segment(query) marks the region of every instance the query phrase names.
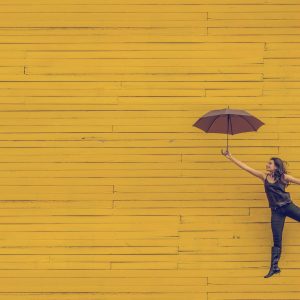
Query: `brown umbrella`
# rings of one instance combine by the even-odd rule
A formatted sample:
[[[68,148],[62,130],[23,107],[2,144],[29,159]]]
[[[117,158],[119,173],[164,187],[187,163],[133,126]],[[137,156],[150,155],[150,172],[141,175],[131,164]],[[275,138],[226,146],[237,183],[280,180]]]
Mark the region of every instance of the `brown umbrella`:
[[[228,150],[228,134],[234,135],[239,133],[246,132],[257,131],[264,123],[246,111],[242,110],[229,109],[228,105],[228,109],[214,110],[208,112],[196,121],[193,125],[198,128],[203,130],[208,133],[227,133],[227,146],[226,150]]]

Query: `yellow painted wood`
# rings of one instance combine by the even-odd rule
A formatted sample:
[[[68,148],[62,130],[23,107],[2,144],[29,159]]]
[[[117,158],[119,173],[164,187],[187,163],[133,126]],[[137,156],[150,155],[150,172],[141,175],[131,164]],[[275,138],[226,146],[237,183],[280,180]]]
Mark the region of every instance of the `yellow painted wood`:
[[[0,5],[0,300],[186,300],[299,299],[300,261],[299,223],[287,217],[284,232],[281,274],[268,279],[263,278],[269,268],[272,239],[269,209],[262,182],[228,161],[219,151],[226,146],[226,135],[205,133],[192,126],[198,118],[210,110],[229,107],[248,111],[266,123],[257,131],[228,137],[232,154],[255,169],[264,171],[266,162],[274,155],[289,161],[289,171],[295,177],[299,176],[300,55],[299,0],[246,1],[240,0],[167,0],[158,2],[145,0],[43,0],[33,1],[11,0]],[[297,186],[292,184],[288,189],[295,203],[300,204]]]

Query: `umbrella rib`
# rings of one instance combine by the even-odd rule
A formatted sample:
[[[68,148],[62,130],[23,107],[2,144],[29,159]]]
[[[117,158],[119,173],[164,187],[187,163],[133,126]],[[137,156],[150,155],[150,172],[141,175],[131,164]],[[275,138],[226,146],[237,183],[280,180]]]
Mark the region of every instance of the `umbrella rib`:
[[[240,117],[241,117],[246,120],[249,125],[255,130],[253,131],[257,131],[247,119],[240,115]]]
[[[216,117],[211,124],[207,130],[207,133],[215,121],[219,116],[220,115],[216,116]]]

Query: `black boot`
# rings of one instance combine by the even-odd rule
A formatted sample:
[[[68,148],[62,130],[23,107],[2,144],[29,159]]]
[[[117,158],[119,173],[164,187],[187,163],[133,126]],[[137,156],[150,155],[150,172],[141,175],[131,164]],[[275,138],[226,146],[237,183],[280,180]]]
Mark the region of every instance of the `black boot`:
[[[279,267],[278,268],[278,264],[281,254],[281,248],[279,247],[273,246],[271,252],[271,264],[270,269],[268,274],[263,277],[266,278],[270,277],[275,274],[280,272],[281,271]]]

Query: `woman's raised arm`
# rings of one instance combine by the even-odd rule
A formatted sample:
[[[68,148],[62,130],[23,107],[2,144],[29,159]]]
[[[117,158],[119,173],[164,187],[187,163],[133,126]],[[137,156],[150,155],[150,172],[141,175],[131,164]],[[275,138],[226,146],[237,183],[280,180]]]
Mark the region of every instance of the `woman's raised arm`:
[[[254,169],[249,166],[231,155],[232,154],[228,151],[226,151],[224,152],[222,148],[221,153],[230,160],[234,162],[236,165],[253,175],[259,178],[264,181],[265,177],[265,174],[262,172]],[[299,183],[300,185],[300,180]]]

